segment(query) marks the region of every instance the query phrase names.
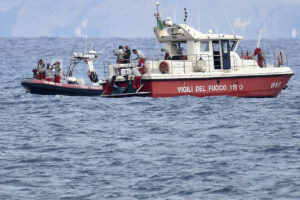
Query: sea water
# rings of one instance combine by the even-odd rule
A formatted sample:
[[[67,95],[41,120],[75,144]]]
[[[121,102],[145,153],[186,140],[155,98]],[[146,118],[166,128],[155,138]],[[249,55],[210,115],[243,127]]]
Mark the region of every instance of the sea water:
[[[198,98],[189,96],[166,98],[137,97],[116,99],[109,99],[97,97],[73,97],[57,95],[44,96],[27,93],[20,83],[22,78],[33,75],[31,71],[40,57],[51,63],[60,58],[65,70],[74,51],[84,52],[84,39],[78,38],[1,38],[0,43],[0,133],[0,199],[118,199],[122,200],[143,199],[284,199],[300,199],[300,84],[299,80],[300,40],[262,40],[262,48],[268,52],[265,57],[273,64],[274,52],[276,57],[279,48],[288,54],[288,63],[295,74],[288,84],[288,88],[284,90],[275,98],[240,98],[223,96]],[[102,77],[104,73],[103,60],[115,63],[116,58],[111,51],[121,45],[129,44],[130,47],[140,49],[148,57],[162,56],[160,51],[161,45],[153,38],[143,39],[101,38],[88,40],[88,46],[93,45],[97,51],[104,49],[95,65],[98,74]],[[85,78],[88,83],[86,64],[81,64],[75,70],[75,76]],[[257,41],[247,40],[240,44],[244,52],[249,49],[252,53]]]

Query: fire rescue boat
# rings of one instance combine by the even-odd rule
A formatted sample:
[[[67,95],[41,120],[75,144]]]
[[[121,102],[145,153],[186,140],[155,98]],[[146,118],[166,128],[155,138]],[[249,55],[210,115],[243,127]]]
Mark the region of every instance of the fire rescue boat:
[[[287,84],[293,73],[290,67],[286,66],[281,53],[278,54],[278,65],[266,64],[260,45],[261,33],[256,48],[253,55],[238,55],[237,48],[243,37],[236,35],[219,34],[210,32],[206,33],[202,33],[187,24],[186,9],[185,14],[184,24],[174,24],[170,18],[162,20],[159,11],[159,3],[156,3],[157,11],[155,15],[158,24],[154,28],[154,32],[158,41],[165,46],[162,50],[165,54],[164,58],[150,59],[146,59],[139,89],[132,90],[128,90],[131,86],[134,76],[131,71],[138,66],[134,63],[126,64],[116,64],[108,65],[108,70],[109,74],[103,80],[103,92],[102,96],[109,97],[136,96],[167,97],[186,95],[199,97],[224,95],[240,97],[276,97]],[[185,47],[186,52],[181,53],[182,47]]]
[[[23,79],[21,83],[24,88],[29,92],[33,94],[54,95],[58,95],[81,96],[98,96],[102,94],[102,87],[99,82],[97,73],[95,72],[94,62],[98,55],[95,50],[91,50],[87,53],[78,53],[74,52],[74,56],[72,57],[66,73],[66,75],[62,76],[61,80],[58,82],[55,80],[48,81],[50,80],[45,79],[45,75],[40,75],[44,73],[43,71],[39,74],[38,70],[34,68],[34,77],[30,78]],[[83,61],[88,65],[88,75],[92,83],[91,85],[86,85],[84,79],[77,79],[73,76],[73,72],[76,66]]]

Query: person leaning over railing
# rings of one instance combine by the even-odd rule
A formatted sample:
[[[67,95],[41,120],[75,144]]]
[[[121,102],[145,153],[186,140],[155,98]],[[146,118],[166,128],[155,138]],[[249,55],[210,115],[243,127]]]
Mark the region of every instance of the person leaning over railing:
[[[133,51],[132,49],[133,53],[137,55],[137,58],[136,58],[138,61],[139,62],[137,66],[141,71],[142,74],[146,73],[145,72],[145,68],[144,64],[146,60],[146,59],[143,53],[139,50],[133,49]]]
[[[138,67],[136,67],[132,69],[132,73],[134,76],[133,82],[132,84],[134,89],[137,90],[141,87],[141,75],[139,71]]]

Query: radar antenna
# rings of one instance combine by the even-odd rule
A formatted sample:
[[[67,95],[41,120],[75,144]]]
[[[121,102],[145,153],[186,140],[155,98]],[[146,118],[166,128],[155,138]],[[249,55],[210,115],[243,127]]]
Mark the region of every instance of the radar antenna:
[[[157,12],[155,13],[154,14],[155,18],[156,16],[157,22],[157,27],[159,25],[159,21],[160,17],[159,8],[160,3],[158,2],[155,3],[155,4],[157,8]]]
[[[184,12],[185,16],[184,21],[186,26],[187,20],[187,10],[188,9],[184,8]]]

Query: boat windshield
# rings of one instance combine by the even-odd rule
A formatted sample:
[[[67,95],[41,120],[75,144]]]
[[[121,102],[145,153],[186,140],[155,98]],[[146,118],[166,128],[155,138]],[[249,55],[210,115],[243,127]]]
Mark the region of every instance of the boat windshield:
[[[229,45],[230,51],[234,51],[237,45],[237,41],[229,41]]]

